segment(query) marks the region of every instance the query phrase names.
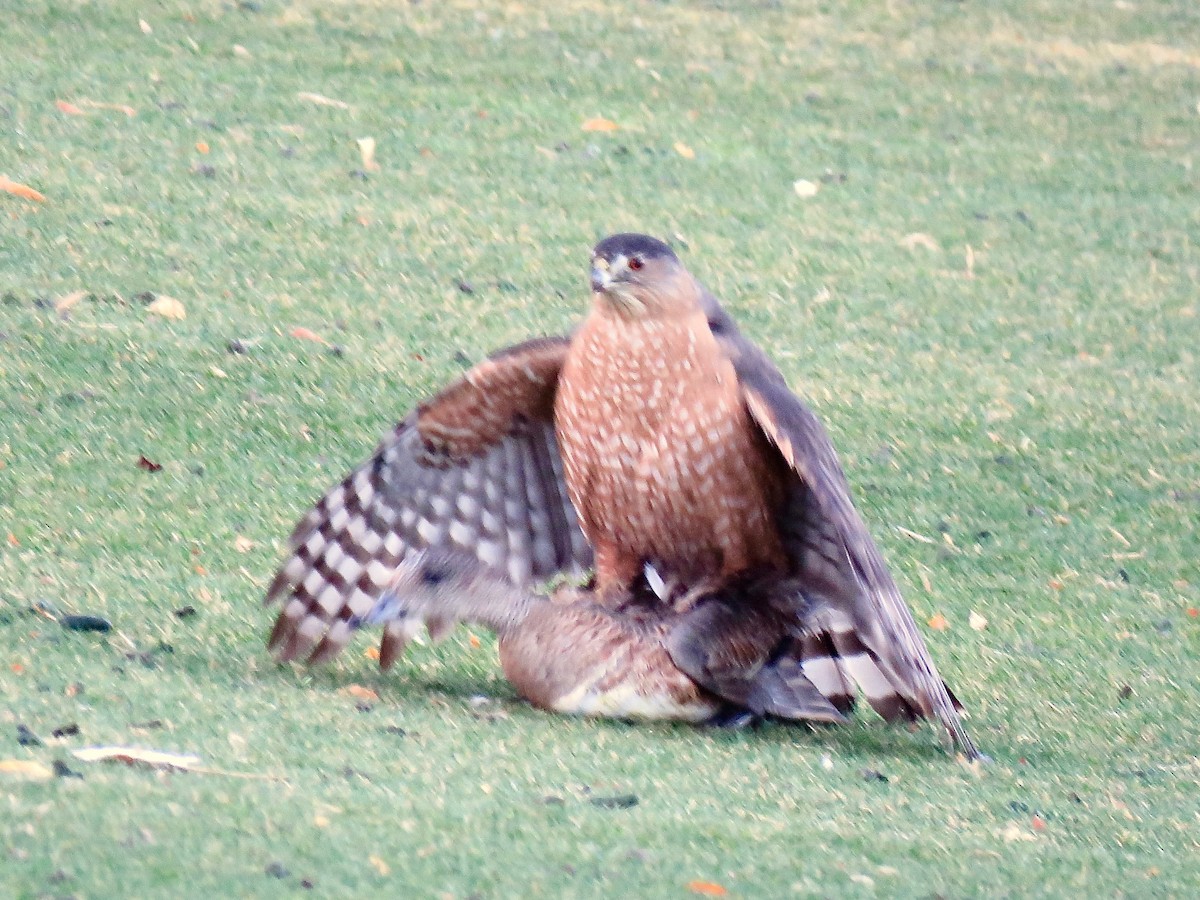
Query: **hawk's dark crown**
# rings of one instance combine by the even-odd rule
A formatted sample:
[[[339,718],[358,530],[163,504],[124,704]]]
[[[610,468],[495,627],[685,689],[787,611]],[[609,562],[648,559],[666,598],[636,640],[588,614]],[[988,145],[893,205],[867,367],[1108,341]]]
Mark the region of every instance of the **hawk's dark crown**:
[[[605,238],[596,245],[592,254],[610,261],[622,255],[629,259],[636,256],[648,261],[657,258],[666,258],[677,260],[676,254],[665,242],[646,235],[634,233],[620,233]]]

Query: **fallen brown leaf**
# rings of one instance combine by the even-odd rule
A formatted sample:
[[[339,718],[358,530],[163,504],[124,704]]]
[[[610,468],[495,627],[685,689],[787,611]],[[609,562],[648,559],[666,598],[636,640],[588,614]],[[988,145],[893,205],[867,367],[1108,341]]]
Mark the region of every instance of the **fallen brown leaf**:
[[[292,329],[290,333],[291,336],[298,339],[311,341],[327,345],[327,341],[322,337],[308,328],[299,326]]]
[[[195,145],[196,151],[202,155],[210,153],[210,146],[204,141],[198,141]]]
[[[376,140],[371,137],[357,139],[357,144],[360,151],[362,166],[365,171],[380,171],[380,165],[375,161]]]
[[[686,159],[690,160],[695,158],[695,151],[689,146],[682,142],[676,141],[673,146],[674,150],[681,156]]]
[[[86,114],[80,107],[65,100],[58,100],[55,105],[57,109],[65,114],[75,116],[82,116]]]
[[[340,693],[351,696],[357,699],[367,701],[378,701],[380,696],[373,690],[357,684],[352,684],[342,689],[338,692]]]
[[[935,251],[941,250],[938,242],[931,236],[925,233],[914,232],[907,235],[900,239],[899,243],[906,248],[911,250],[917,247],[921,247],[928,250]]]
[[[199,765],[201,761],[199,756],[144,749],[108,746],[104,747],[83,748],[72,752],[75,757],[85,762],[116,761],[131,765],[139,764],[158,769],[176,770],[187,770]]]
[[[138,114],[135,109],[129,105],[123,104],[105,102],[83,99],[78,102],[80,107],[118,111],[123,113],[128,117],[134,117]]]
[[[243,535],[237,535],[234,542],[235,548],[238,552],[243,553],[249,552],[255,545],[254,541]]]
[[[379,875],[386,876],[390,874],[390,868],[385,861],[376,855],[372,854],[368,858],[370,864],[375,868]]]
[[[79,290],[70,293],[58,299],[55,303],[55,311],[61,314],[68,311],[86,296],[86,291]]]
[[[182,302],[172,297],[165,295],[159,295],[154,301],[147,306],[147,311],[167,319],[182,320],[186,318],[186,310]]]
[[[713,882],[701,880],[694,880],[687,883],[688,890],[694,893],[707,896],[725,896],[729,893],[726,888],[720,884]]]
[[[152,473],[156,473],[162,470],[163,466],[149,459],[143,455],[140,455],[136,464],[138,468]]]
[[[25,199],[40,202],[45,202],[46,197],[38,191],[24,184],[13,181],[6,176],[0,175],[0,191]]]
[[[620,126],[615,122],[606,118],[600,117],[596,117],[585,120],[582,124],[581,129],[586,132],[613,132],[619,130]]]
[[[349,109],[349,104],[343,101],[325,96],[314,92],[302,91],[297,94],[298,99],[304,100],[318,105],[342,109]]]
[[[37,760],[0,759],[0,775],[14,776],[30,780],[48,780],[54,777],[54,771]]]

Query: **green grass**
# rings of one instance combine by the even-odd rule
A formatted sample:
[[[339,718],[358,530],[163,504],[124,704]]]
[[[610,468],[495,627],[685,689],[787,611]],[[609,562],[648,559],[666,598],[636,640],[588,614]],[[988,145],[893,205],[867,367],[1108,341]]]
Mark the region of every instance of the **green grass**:
[[[1200,14],[1191,0],[991,3],[641,2],[572,3],[166,2],[136,7],[110,2],[29,4],[6,11],[0,67],[0,173],[44,192],[45,204],[0,197],[0,759],[63,760],[85,776],[28,783],[0,774],[0,895],[257,896],[377,894],[432,896],[688,896],[691,880],[720,883],[734,896],[1191,895],[1200,876],[1200,634],[1196,523],[1200,520],[1200,203]],[[405,409],[493,347],[572,324],[586,307],[586,250],[599,235],[628,228],[668,236],[828,422],[863,507],[921,622],[941,612],[951,627],[927,637],[993,764],[973,773],[937,751],[933,733],[887,729],[871,717],[819,735],[776,726],[740,734],[559,719],[523,707],[499,676],[490,640],[416,649],[393,674],[379,675],[360,642],[332,666],[311,672],[273,665],[262,646],[273,614],[259,604],[291,524]],[[215,774],[168,774],[74,762],[70,749],[109,742],[197,753]],[[115,634],[71,633],[31,610],[38,604],[111,618]],[[147,313],[140,293],[178,297],[188,317],[175,323]],[[380,171],[357,177],[361,137],[376,138]],[[356,683],[380,693],[366,712],[342,689]],[[591,799],[631,793],[635,808],[607,809]],[[18,745],[17,722],[47,739],[41,748]],[[580,131],[596,115],[620,124],[612,134]],[[344,101],[345,110],[299,99],[303,90]],[[290,336],[308,327],[343,352]],[[53,305],[76,290],[88,295],[63,315]],[[822,186],[806,200],[791,188],[802,177]],[[82,734],[54,741],[51,730],[74,721]],[[141,454],[164,466],[154,475],[136,467]],[[131,105],[134,117],[86,101]],[[916,232],[937,246],[903,245]]]

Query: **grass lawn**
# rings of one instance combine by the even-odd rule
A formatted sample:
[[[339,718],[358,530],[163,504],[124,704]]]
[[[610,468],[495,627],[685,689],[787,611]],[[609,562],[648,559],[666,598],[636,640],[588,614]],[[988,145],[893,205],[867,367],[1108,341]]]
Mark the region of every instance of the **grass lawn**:
[[[0,896],[449,896],[1192,896],[1200,879],[1200,574],[1196,561],[1200,515],[1200,8],[1192,0],[935,2],[437,2],[166,0],[154,4],[33,2],[5,13],[0,69],[0,174],[42,192],[44,203],[0,192],[0,760],[65,765],[81,777],[26,778],[0,770]],[[464,631],[380,674],[360,639],[333,665],[314,671],[274,665],[263,646],[273,615],[259,602],[293,522],[414,403],[492,348],[572,325],[587,307],[587,248],[617,229],[667,236],[828,422],[863,510],[904,588],[928,641],[992,765],[973,770],[941,752],[931,728],[912,734],[863,713],[850,727],[816,733],[779,726],[733,733],[553,718],[522,705],[499,675],[491,638]],[[203,772],[172,773],[76,760],[71,750],[104,743],[198,754]],[[64,630],[44,610],[107,617],[109,634]],[[375,139],[375,167],[359,151],[362,138]],[[583,130],[599,117],[617,130]]]

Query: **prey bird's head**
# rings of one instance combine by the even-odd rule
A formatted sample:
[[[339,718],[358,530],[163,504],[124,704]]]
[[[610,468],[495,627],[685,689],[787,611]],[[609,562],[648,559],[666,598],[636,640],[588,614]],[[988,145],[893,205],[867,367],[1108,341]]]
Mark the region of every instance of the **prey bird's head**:
[[[628,318],[655,317],[691,313],[698,307],[699,287],[671,248],[661,240],[642,234],[622,233],[605,238],[593,248],[591,264],[591,286],[595,295],[617,313]]]

